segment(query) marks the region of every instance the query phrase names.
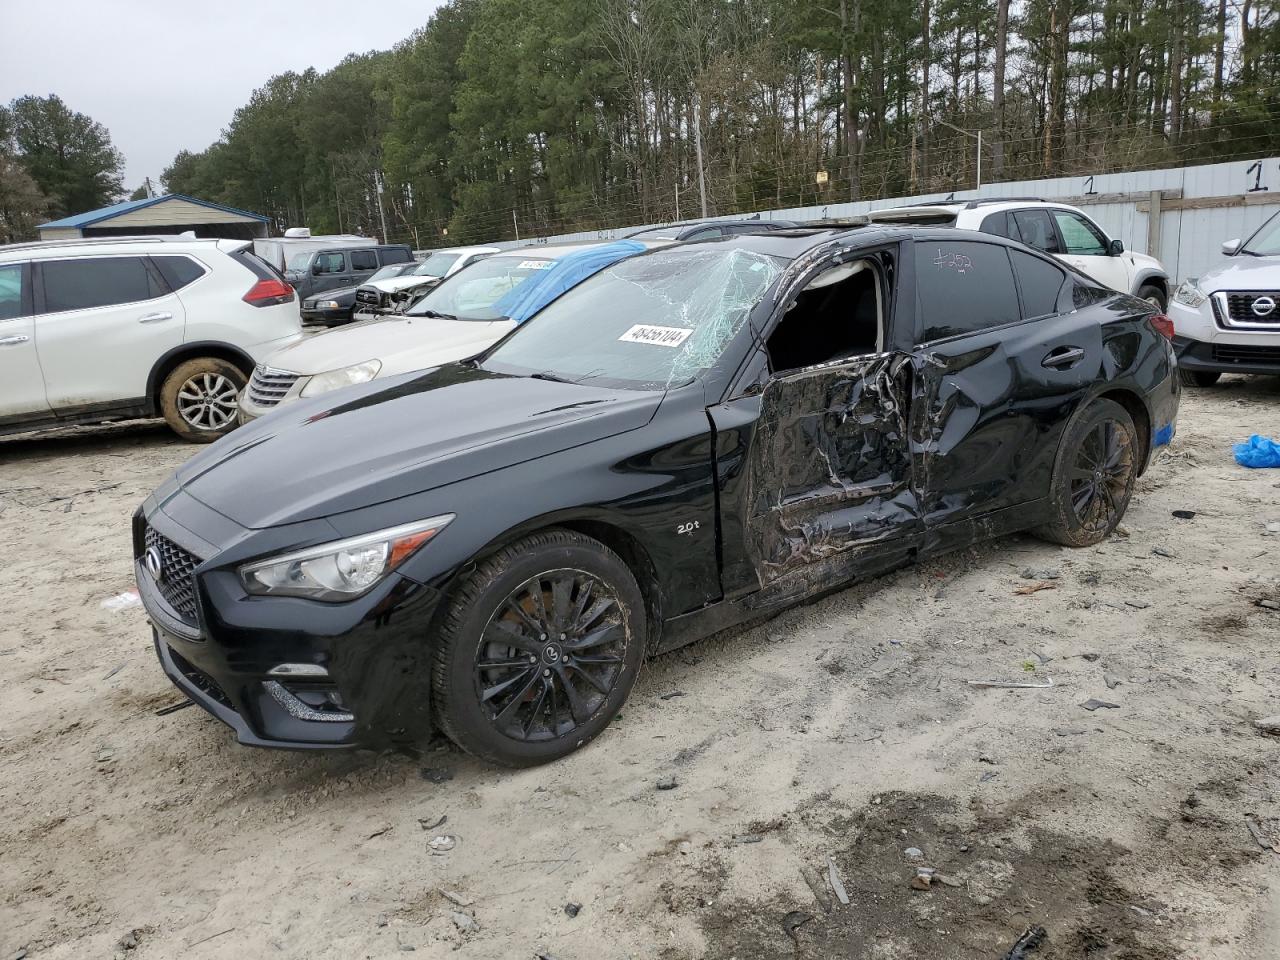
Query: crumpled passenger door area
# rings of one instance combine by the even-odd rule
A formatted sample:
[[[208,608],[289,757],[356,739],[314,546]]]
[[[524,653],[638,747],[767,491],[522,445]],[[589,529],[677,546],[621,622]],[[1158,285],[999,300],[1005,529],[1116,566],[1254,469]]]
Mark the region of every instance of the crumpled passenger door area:
[[[906,539],[920,530],[919,508],[913,485],[908,433],[911,366],[908,355],[892,353],[798,371],[770,380],[764,389],[747,459],[744,511],[745,545],[761,588],[796,573],[812,577],[811,589],[837,585],[842,576],[856,574],[865,562],[877,567],[882,557],[867,556],[887,540]]]

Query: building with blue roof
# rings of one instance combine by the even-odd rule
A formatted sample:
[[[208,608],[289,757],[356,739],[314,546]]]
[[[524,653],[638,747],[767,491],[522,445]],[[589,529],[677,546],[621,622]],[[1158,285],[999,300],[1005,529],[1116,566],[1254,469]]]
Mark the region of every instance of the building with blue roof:
[[[128,201],[42,224],[37,228],[42,240],[57,240],[115,236],[170,235],[192,232],[198,237],[253,240],[267,237],[271,220],[266,216],[178,194],[160,196]]]

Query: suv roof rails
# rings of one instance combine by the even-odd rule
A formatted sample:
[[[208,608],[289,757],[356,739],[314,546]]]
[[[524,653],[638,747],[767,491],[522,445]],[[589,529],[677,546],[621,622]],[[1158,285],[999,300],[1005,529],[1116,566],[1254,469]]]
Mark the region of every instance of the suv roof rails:
[[[1011,202],[1054,202],[1041,197],[1018,196],[993,197],[965,200],[950,199],[927,201],[903,204],[897,207],[889,207],[881,208],[871,212],[876,213],[906,208],[957,206],[963,209],[974,209],[983,205]]]
[[[58,247],[140,243],[176,242],[188,243],[195,242],[216,242],[218,238],[193,238],[176,235],[134,235],[130,236],[74,238],[32,241],[0,246],[0,253],[18,250],[29,250]]]
[[[1019,196],[1013,196],[1009,197],[994,197],[970,200],[965,203],[964,209],[974,209],[985,204],[989,204],[1011,202],[1052,202],[1041,197]]]

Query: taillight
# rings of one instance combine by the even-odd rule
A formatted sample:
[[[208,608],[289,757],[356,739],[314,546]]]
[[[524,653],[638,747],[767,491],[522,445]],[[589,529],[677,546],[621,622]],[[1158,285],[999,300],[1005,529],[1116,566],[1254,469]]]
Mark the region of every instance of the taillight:
[[[294,291],[292,286],[281,280],[273,278],[265,278],[257,281],[254,285],[243,297],[243,301],[257,307],[287,303],[294,299]]]
[[[1171,341],[1174,338],[1175,332],[1173,320],[1165,314],[1156,313],[1150,316],[1149,321],[1153,329]]]

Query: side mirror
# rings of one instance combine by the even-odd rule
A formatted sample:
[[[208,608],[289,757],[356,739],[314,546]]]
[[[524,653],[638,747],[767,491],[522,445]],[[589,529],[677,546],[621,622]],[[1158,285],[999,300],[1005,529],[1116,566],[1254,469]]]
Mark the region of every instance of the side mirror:
[[[312,264],[311,271],[312,275],[316,276],[320,276],[324,271],[321,270],[321,262],[317,261]]]
[[[1109,246],[1109,254],[1112,256],[1118,256],[1124,253],[1125,249],[1122,239],[1111,239]]]
[[[1221,248],[1224,255],[1229,257],[1238,254],[1242,246],[1241,240],[1237,238],[1224,242]]]

